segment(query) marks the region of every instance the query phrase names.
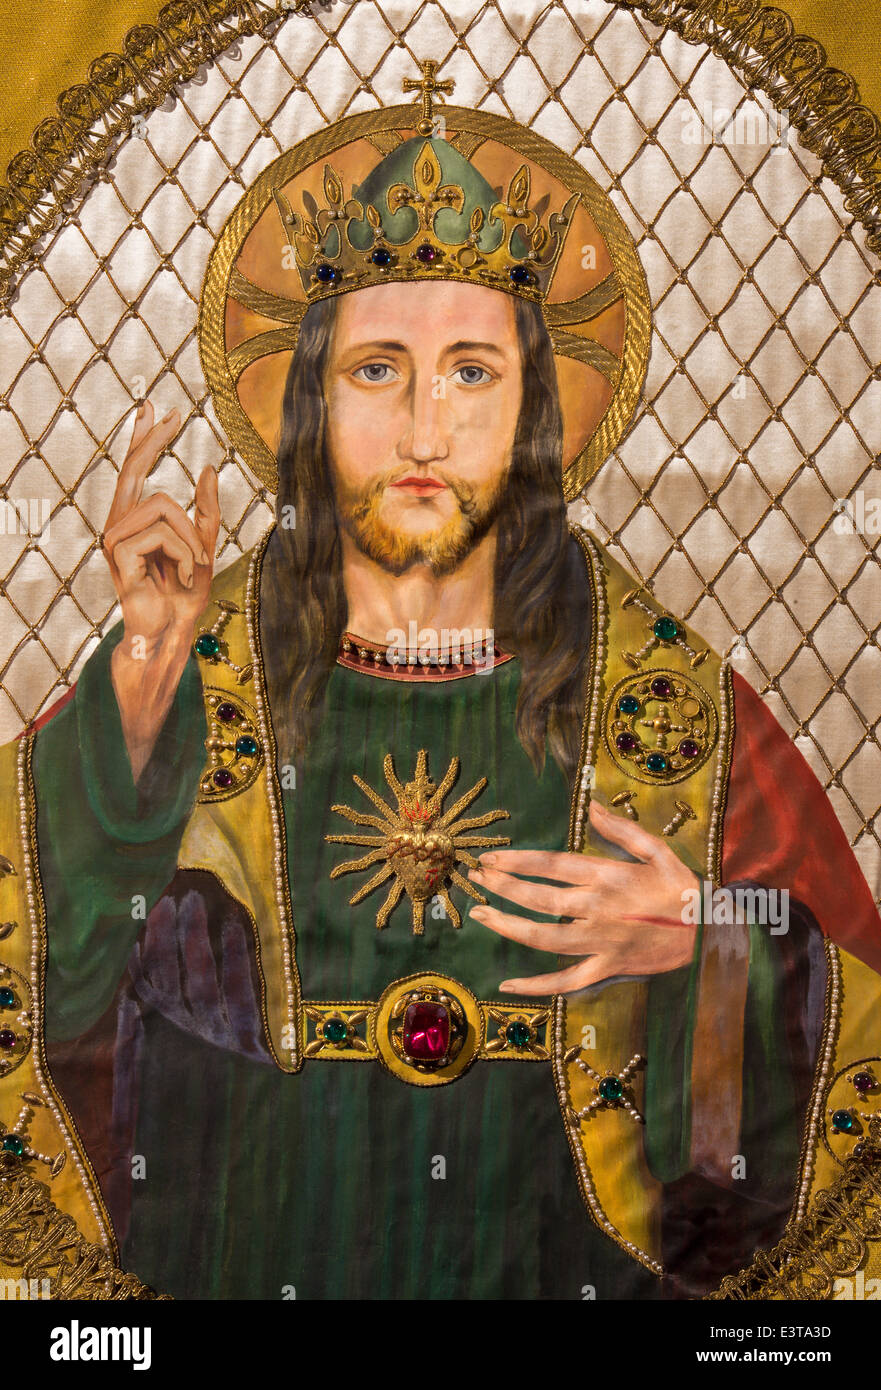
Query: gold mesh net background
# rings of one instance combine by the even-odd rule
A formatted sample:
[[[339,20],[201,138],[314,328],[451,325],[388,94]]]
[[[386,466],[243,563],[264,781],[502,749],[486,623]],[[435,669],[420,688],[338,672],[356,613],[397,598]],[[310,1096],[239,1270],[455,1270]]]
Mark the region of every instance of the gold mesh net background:
[[[880,495],[872,458],[881,444],[881,296],[876,261],[817,162],[719,59],[605,0],[517,4],[356,1],[286,16],[271,36],[239,41],[136,125],[42,245],[0,321],[0,436],[5,482],[0,498],[28,511],[30,536],[6,505],[0,544],[0,737],[9,738],[64,691],[117,615],[109,573],[97,547],[129,430],[121,428],[136,401],[149,394],[160,413],[179,407],[185,427],[149,483],[188,505],[195,477],[206,462],[218,467],[223,518],[218,566],[227,565],[252,544],[271,518],[271,501],[224,439],[199,366],[196,325],[201,284],[213,240],[245,188],[280,151],[345,114],[402,101],[401,83],[429,56],[455,81],[454,102],[504,114],[532,127],[578,159],[608,192],[636,238],[655,306],[652,351],[644,397],[628,435],[572,510],[669,608],[691,622],[760,691],[820,776],[877,897],[881,874],[879,831],[881,656],[875,639],[878,593],[877,535],[835,529],[837,498]]]

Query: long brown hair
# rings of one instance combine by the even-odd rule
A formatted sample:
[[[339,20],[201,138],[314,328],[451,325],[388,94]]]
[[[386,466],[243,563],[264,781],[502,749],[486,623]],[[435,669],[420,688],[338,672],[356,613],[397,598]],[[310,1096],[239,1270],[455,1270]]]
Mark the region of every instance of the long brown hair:
[[[515,299],[516,324],[521,350],[523,393],[502,510],[497,521],[494,629],[497,644],[518,657],[521,669],[515,731],[538,773],[543,765],[546,745],[571,781],[578,760],[590,624],[589,588],[583,557],[568,532],[561,477],[562,423],[552,346],[538,305]],[[285,388],[279,453],[278,522],[267,547],[261,587],[261,632],[268,688],[280,759],[299,764],[322,716],[326,688],[347,620],[339,530],[325,436],[326,415],[323,378],[332,336],[337,300],[333,297],[310,306],[303,319]]]

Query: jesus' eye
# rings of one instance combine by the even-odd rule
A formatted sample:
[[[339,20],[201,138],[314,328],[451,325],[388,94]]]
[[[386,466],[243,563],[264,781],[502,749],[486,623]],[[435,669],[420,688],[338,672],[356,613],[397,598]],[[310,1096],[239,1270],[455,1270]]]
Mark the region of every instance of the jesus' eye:
[[[385,384],[393,379],[395,375],[394,369],[388,364],[379,362],[364,364],[353,373],[356,379],[374,384]]]
[[[454,379],[458,378],[462,384],[469,385],[485,384],[493,379],[491,375],[486,369],[474,364],[468,364],[460,367],[453,374]]]

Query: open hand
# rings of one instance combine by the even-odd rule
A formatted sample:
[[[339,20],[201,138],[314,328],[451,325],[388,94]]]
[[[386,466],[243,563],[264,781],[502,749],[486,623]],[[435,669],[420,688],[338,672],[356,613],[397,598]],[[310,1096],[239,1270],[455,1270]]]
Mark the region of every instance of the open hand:
[[[478,886],[529,910],[563,918],[559,923],[540,923],[487,906],[474,907],[469,915],[498,934],[539,950],[578,958],[575,964],[552,973],[503,981],[500,990],[523,995],[569,994],[615,976],[649,975],[673,970],[691,961],[697,926],[683,922],[684,894],[695,888],[696,878],[665,841],[593,801],[590,806],[590,823],[607,840],[639,858],[637,863],[567,852],[493,850],[480,855],[480,871],[470,870],[468,877]]]

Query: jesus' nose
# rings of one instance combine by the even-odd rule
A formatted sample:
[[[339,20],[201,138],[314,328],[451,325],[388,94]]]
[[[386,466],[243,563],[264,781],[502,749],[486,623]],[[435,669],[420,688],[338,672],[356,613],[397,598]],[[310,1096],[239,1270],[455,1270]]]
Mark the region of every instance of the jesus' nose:
[[[410,393],[408,424],[399,442],[398,453],[402,459],[425,464],[448,457],[448,447],[443,422],[443,378],[427,374],[423,377],[420,373],[413,382]]]

